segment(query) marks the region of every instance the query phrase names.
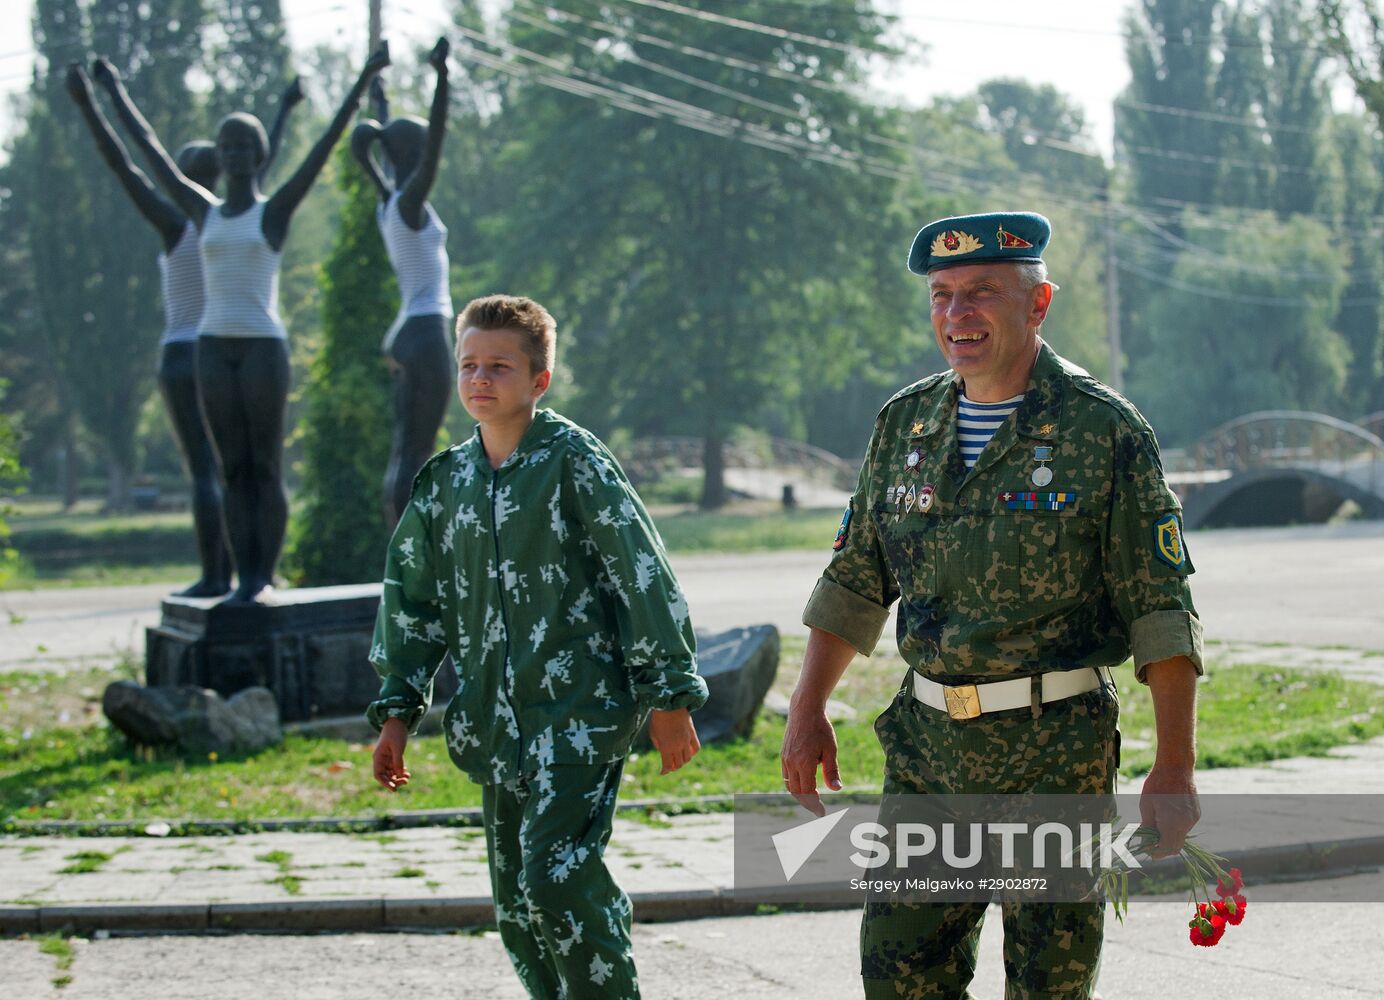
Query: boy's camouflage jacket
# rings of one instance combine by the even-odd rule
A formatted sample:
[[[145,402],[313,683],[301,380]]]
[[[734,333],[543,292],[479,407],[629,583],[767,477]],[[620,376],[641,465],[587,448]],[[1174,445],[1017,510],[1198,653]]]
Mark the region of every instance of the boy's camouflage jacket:
[[[378,729],[388,717],[400,717],[412,730],[432,699],[432,677],[445,653],[452,653],[460,685],[445,714],[444,731],[453,761],[478,783],[501,783],[555,764],[623,759],[648,709],[699,708],[706,699],[706,685],[696,673],[695,643],[687,609],[652,521],[612,455],[595,436],[546,408],[539,411],[515,451],[498,470],[490,469],[479,434],[435,456],[421,470],[388,551],[383,591],[370,659],[384,681],[366,716]]]
[[[896,394],[881,413],[831,560],[804,612],[803,623],[837,634],[868,656],[880,637],[891,603],[900,600],[897,631],[900,654],[915,670],[944,683],[970,683],[1054,670],[1119,664],[1132,653],[1140,681],[1149,662],[1183,654],[1202,671],[1202,629],[1185,579],[1194,569],[1183,545],[1179,501],[1166,484],[1153,431],[1132,404],[1042,344],[1024,400],[987,443],[972,470],[966,470],[958,448],[956,410],[961,383],[953,371],[930,376]]]

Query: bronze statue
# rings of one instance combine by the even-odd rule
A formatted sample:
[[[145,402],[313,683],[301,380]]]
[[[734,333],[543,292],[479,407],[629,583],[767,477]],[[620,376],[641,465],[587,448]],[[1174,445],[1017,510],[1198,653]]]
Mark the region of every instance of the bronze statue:
[[[126,129],[150,161],[158,181],[199,229],[206,293],[197,349],[197,381],[203,412],[219,462],[225,495],[225,522],[239,582],[228,601],[239,603],[259,602],[271,588],[287,522],[287,502],[282,480],[284,412],[290,382],[286,331],[278,313],[277,292],[281,250],[293,215],[322,168],[373,77],[390,62],[386,45],[372,55],[326,130],[291,177],[267,199],[259,189],[259,176],[268,153],[268,138],[258,118],[238,111],[225,117],[217,130],[216,151],[227,186],[224,200],[181,172],[129,97],[112,66],[100,59],[93,75],[109,91]]]
[[[78,64],[68,67],[66,81],[68,92],[80,110],[106,164],[117,177],[135,206],[161,237],[164,251],[158,256],[166,327],[160,341],[158,384],[191,485],[192,511],[201,569],[200,580],[178,592],[182,596],[211,597],[230,590],[231,558],[225,539],[222,494],[215,455],[200,409],[195,375],[197,337],[204,301],[201,257],[195,226],[186,214],[159,193],[132,160],[95,102],[89,77]],[[211,191],[221,173],[212,144],[195,140],[184,145],[177,154],[178,166],[192,181]],[[303,99],[297,79],[284,92],[272,130],[266,168],[276,154],[289,111]]]
[[[384,481],[384,511],[387,524],[392,530],[409,498],[413,478],[435,448],[436,436],[451,397],[454,368],[448,325],[452,312],[445,241],[448,232],[427,200],[437,173],[445,133],[448,98],[448,41],[440,38],[428,58],[438,77],[427,123],[412,117],[389,119],[388,104],[378,77],[372,84],[372,98],[378,118],[357,124],[351,138],[351,151],[377,190],[380,202],[377,211],[378,224],[397,277],[402,299],[399,313],[385,335],[382,348],[391,372],[393,424],[391,451]],[[382,171],[371,156],[371,147],[377,140],[385,153]]]

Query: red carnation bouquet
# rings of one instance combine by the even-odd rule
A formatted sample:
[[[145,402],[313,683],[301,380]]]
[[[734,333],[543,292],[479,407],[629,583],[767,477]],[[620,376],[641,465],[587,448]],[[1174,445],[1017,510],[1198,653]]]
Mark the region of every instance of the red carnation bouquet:
[[[1226,859],[1196,844],[1189,836],[1179,854],[1188,870],[1194,914],[1189,923],[1191,944],[1209,948],[1219,943],[1228,926],[1237,926],[1243,921],[1247,904],[1241,870],[1237,867],[1225,868]],[[1103,894],[1111,900],[1115,915],[1122,922],[1128,910],[1128,868],[1116,866],[1101,870],[1092,895]],[[1133,854],[1147,856],[1160,839],[1156,828],[1141,826],[1130,837],[1130,849]],[[1214,881],[1214,891],[1209,888]]]

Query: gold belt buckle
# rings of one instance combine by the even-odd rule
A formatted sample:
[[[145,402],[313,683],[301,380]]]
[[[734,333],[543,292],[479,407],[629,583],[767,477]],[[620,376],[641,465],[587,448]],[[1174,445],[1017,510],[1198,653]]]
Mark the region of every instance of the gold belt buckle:
[[[965,720],[978,717],[981,713],[977,687],[973,684],[952,686],[944,685],[944,696],[948,714],[951,719],[958,720]]]

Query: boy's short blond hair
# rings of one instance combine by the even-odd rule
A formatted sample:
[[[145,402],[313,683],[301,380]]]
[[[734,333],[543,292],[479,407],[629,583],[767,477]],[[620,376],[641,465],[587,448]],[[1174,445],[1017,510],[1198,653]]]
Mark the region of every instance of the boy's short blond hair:
[[[556,323],[551,314],[541,305],[527,297],[496,294],[473,299],[464,307],[456,322],[457,352],[461,351],[461,339],[465,330],[472,328],[480,330],[507,330],[519,334],[523,351],[529,357],[532,374],[554,370]]]

